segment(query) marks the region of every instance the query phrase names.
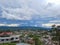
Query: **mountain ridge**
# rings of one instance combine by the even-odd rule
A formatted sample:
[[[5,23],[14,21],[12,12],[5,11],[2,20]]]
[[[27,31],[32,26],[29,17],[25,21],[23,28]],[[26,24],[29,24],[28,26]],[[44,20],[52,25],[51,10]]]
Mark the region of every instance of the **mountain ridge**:
[[[25,26],[13,27],[4,26],[0,26],[0,30],[50,30],[50,28],[40,27],[29,26]]]

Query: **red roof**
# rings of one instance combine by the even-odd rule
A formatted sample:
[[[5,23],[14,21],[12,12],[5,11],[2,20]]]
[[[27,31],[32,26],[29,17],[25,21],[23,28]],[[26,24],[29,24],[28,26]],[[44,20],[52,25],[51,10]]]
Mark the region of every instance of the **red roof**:
[[[13,33],[11,32],[2,32],[1,34],[0,32],[0,36],[5,35],[11,35]]]

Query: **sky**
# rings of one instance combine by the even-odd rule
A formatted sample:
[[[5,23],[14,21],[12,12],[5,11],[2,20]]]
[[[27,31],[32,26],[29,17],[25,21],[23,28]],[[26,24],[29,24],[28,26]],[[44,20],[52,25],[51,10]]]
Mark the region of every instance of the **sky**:
[[[49,27],[54,24],[60,25],[60,0],[0,0],[0,26],[29,26],[42,27]]]

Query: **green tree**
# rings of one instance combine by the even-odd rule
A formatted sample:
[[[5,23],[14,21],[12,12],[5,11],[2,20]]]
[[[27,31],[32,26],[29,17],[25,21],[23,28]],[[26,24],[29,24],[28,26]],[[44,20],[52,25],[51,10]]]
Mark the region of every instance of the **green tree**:
[[[39,38],[41,37],[36,34],[29,34],[29,37],[32,37],[35,43],[35,45],[42,45],[42,43]]]
[[[33,38],[35,42],[35,45],[42,45],[42,42],[38,39],[40,38],[36,35],[34,35]]]
[[[54,31],[56,32],[53,38],[52,39],[52,40],[57,41],[59,42],[59,45],[60,45],[60,32],[59,33],[60,28],[59,30],[60,27],[55,25],[52,25],[52,35]]]

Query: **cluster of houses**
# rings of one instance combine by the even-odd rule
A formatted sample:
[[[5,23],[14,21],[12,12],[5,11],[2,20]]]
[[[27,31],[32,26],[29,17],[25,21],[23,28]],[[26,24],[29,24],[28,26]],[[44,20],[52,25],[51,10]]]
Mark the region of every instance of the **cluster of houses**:
[[[19,34],[19,32],[16,31],[14,31],[17,32],[17,33],[14,34],[13,32],[0,32],[0,43],[10,43],[10,42],[17,42],[17,43],[21,43],[24,42],[25,43],[33,44],[34,42],[33,38],[28,37],[27,32],[24,33],[25,35],[23,37],[21,37],[22,35],[21,33]],[[19,34],[19,35],[18,35]]]
[[[34,39],[32,37],[29,37],[29,34],[32,34],[33,35],[33,34],[37,34],[38,36],[41,36],[42,35],[42,37],[40,38],[41,40],[44,43],[44,45],[59,45],[59,43],[57,41],[54,41],[52,40],[52,37],[55,37],[51,35],[52,33],[56,33],[56,31],[54,31],[51,33],[51,32],[43,30],[43,31],[38,31],[37,29],[36,31],[31,31],[31,30],[27,31],[26,30],[21,30],[21,31],[14,31],[14,33],[13,32],[0,32],[0,43],[8,43],[8,42],[24,42],[24,43],[34,44],[35,42],[34,42]],[[60,26],[57,26],[58,30],[60,31]],[[14,33],[15,33],[15,34]],[[42,34],[43,34],[43,35]]]

